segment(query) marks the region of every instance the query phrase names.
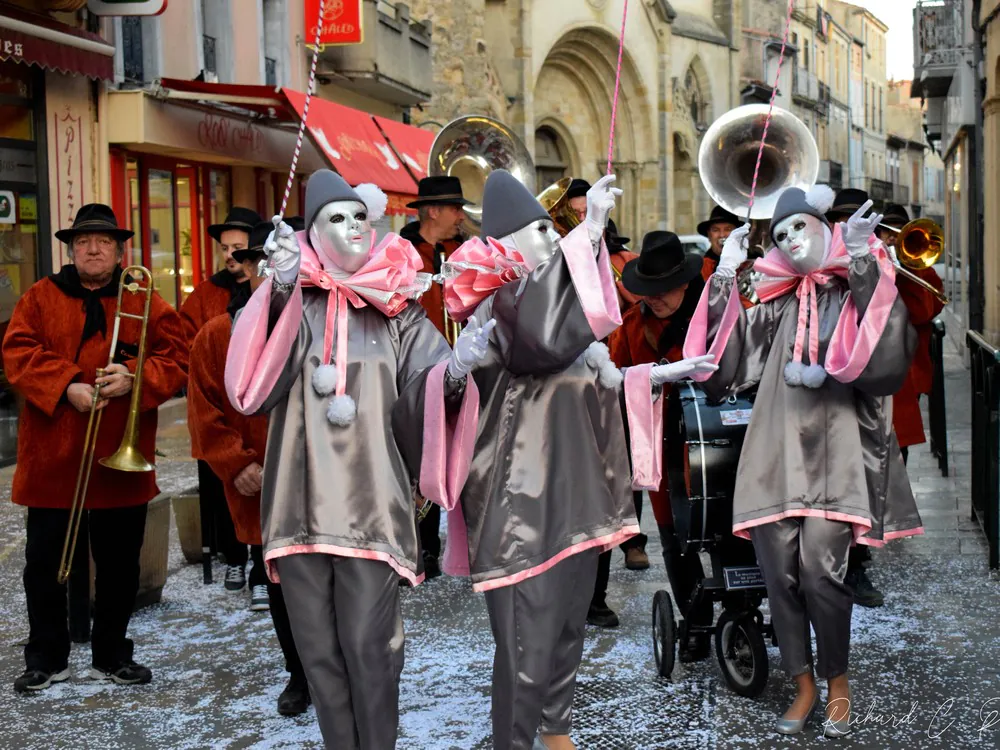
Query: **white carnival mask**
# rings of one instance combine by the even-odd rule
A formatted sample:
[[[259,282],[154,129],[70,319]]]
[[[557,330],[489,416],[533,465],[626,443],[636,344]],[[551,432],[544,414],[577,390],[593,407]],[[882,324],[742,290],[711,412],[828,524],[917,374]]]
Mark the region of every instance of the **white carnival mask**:
[[[822,267],[829,247],[831,234],[829,228],[819,219],[811,215],[802,213],[789,216],[777,224],[772,234],[777,247],[799,273],[807,275]]]
[[[318,251],[325,266],[327,261],[348,275],[355,273],[367,262],[371,248],[372,231],[368,217],[368,210],[364,204],[357,201],[342,200],[328,203],[320,209],[309,231],[309,237],[312,247]]]
[[[501,244],[518,252],[524,260],[526,267],[530,271],[551,257],[556,251],[560,237],[554,228],[552,220],[546,219],[538,219],[519,230],[500,239]]]

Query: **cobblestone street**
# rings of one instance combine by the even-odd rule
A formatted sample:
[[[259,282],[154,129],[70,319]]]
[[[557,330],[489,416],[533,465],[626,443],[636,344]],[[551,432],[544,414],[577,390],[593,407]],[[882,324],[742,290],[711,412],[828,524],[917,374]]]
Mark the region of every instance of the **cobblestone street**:
[[[71,660],[73,679],[32,698],[17,696],[9,686],[23,668],[20,642],[28,635],[20,577],[23,557],[23,510],[8,503],[11,469],[2,474],[4,501],[0,506],[0,672],[6,684],[0,692],[0,747],[22,750],[61,748],[316,748],[322,746],[313,710],[295,720],[279,717],[273,707],[285,679],[268,614],[248,612],[248,593],[227,594],[221,585],[222,567],[217,565],[215,585],[202,586],[200,566],[186,565],[172,528],[169,576],[161,603],[141,610],[131,621],[139,661],[154,668],[154,683],[137,689],[88,684],[89,647],[75,645]],[[925,444],[911,451],[910,472],[927,531],[924,536],[895,543],[874,552],[871,577],[887,598],[883,609],[854,609],[852,671],[855,718],[863,719],[853,735],[837,746],[857,748],[1000,748],[1000,617],[1000,582],[987,570],[985,542],[969,511],[969,378],[957,354],[946,358],[952,477],[943,479]],[[651,512],[644,514],[652,568],[643,574],[626,571],[616,550],[608,601],[623,619],[619,630],[589,630],[576,704],[575,741],[586,750],[652,750],[662,748],[792,748],[825,746],[818,720],[795,739],[773,734],[773,720],[791,700],[792,684],[780,671],[777,648],[769,648],[771,681],[759,700],[742,699],[727,689],[715,660],[677,668],[670,682],[655,677],[649,616],[653,594],[666,583]],[[408,644],[402,686],[401,750],[467,750],[490,747],[489,679],[493,645],[483,600],[462,579],[439,579],[402,594]],[[187,457],[186,428],[182,421],[161,426],[160,485],[164,491],[181,495],[196,487],[195,465]]]

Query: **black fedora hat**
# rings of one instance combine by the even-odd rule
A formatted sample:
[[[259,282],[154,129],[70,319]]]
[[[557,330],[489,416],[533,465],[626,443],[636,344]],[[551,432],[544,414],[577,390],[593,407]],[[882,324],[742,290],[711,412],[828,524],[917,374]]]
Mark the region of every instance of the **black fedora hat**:
[[[885,208],[882,225],[899,230],[909,222],[910,218],[908,213],[904,206],[897,204],[890,204]]]
[[[58,230],[55,234],[56,238],[69,245],[77,235],[89,233],[101,233],[111,235],[116,241],[123,242],[133,237],[134,232],[119,227],[113,210],[107,205],[94,203],[82,206],[77,213],[71,228]]]
[[[237,249],[232,251],[232,257],[238,262],[242,262],[245,260],[252,260],[265,256],[264,246],[270,233],[274,228],[273,223],[268,221],[262,221],[253,227],[249,234],[248,246],[244,249]],[[287,217],[284,221],[288,223]]]
[[[623,268],[621,281],[626,290],[638,296],[654,296],[663,294],[686,284],[700,276],[703,263],[703,259],[699,254],[686,252],[678,236],[671,232],[657,230],[647,233],[644,237],[639,257],[627,263]]]
[[[727,210],[719,206],[715,206],[712,211],[709,219],[700,223],[697,228],[698,233],[704,236],[708,237],[708,232],[712,225],[718,223],[729,223],[738,228],[743,222],[734,214]]]
[[[418,199],[408,204],[409,209],[427,205],[456,205],[463,206],[472,203],[465,199],[462,193],[461,181],[457,178],[449,176],[434,176],[422,178],[418,184]]]
[[[827,217],[831,222],[835,222],[840,216],[851,216],[869,200],[869,196],[867,192],[861,189],[847,188],[837,192],[833,205],[827,213]]]
[[[580,178],[573,178],[567,190],[566,197],[567,200],[577,197],[586,196],[592,186],[588,181]]]
[[[208,234],[217,241],[221,242],[221,234],[228,230],[241,230],[249,234],[256,225],[263,220],[258,213],[248,208],[236,206],[230,209],[223,223],[210,225],[207,230]]]

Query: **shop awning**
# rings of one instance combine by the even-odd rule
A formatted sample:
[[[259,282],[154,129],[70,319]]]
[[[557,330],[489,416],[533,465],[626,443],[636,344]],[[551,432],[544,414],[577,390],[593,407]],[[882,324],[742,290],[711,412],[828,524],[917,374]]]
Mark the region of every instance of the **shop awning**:
[[[325,156],[331,166],[352,185],[371,181],[391,196],[390,210],[400,204],[401,197],[392,202],[395,193],[403,197],[417,195],[416,181],[378,127],[370,114],[313,96],[311,100],[306,129],[317,150]],[[298,121],[304,112],[305,94],[286,88],[229,84],[218,84],[162,78],[159,85],[168,99],[208,102],[238,107],[255,112],[267,118]]]
[[[435,137],[433,132],[378,116],[372,116],[399,158],[406,164],[414,178],[418,181],[427,176],[427,171],[429,164],[429,153]]]
[[[111,80],[114,76],[114,47],[106,43],[100,36],[57,22],[46,16],[17,9],[0,3],[0,60],[26,63],[66,74],[80,74],[91,78]]]

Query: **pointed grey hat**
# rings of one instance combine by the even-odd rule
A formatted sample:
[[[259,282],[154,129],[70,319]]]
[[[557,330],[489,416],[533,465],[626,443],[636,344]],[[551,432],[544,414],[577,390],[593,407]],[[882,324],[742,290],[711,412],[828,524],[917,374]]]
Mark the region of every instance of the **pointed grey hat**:
[[[552,219],[537,200],[523,184],[505,170],[495,170],[489,175],[485,184],[483,199],[483,217],[481,229],[481,240],[490,237],[498,240],[519,230],[540,219]]]
[[[306,189],[305,204],[305,228],[308,232],[322,206],[334,201],[355,201],[364,204],[363,200],[357,193],[339,174],[328,169],[322,169],[317,171],[309,178]]]
[[[826,216],[833,198],[833,191],[826,185],[816,185],[807,192],[797,187],[789,187],[782,192],[775,206],[773,215],[770,221],[770,231],[772,242],[775,229],[779,223],[790,216],[797,214],[807,214],[817,218],[829,227],[830,223]]]

